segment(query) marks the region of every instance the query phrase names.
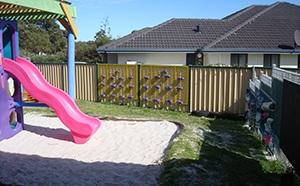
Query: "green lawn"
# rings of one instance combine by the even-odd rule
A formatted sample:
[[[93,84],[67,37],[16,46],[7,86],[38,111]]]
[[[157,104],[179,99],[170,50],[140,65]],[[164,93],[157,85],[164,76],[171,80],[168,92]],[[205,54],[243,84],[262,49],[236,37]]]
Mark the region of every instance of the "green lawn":
[[[107,103],[83,101],[76,101],[79,108],[86,114],[95,117],[137,118],[144,119],[151,119],[175,121],[184,124],[184,129],[178,138],[172,143],[163,163],[165,168],[159,179],[160,185],[280,185],[280,179],[282,174],[287,172],[287,169],[275,160],[266,159],[266,148],[258,137],[247,129],[245,122],[236,122],[227,120],[203,118],[192,116],[188,113],[130,106],[118,105]],[[32,112],[36,112],[48,114],[56,114],[49,108],[24,108],[24,113]]]

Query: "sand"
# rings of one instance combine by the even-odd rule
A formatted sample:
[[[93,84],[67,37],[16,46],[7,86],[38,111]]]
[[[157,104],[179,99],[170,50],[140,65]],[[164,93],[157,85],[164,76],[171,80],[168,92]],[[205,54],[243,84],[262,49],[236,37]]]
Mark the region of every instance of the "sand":
[[[0,142],[0,182],[5,184],[18,185],[126,185],[158,185],[157,180],[163,168],[161,162],[167,151],[169,146],[179,129],[179,127],[173,123],[166,121],[150,121],[146,122],[128,121],[101,121],[101,126],[92,138],[86,143],[82,145],[78,145],[73,142],[71,134],[67,128],[63,125],[57,117],[46,117],[34,114],[26,114],[24,117],[25,125],[25,129],[14,137]]]

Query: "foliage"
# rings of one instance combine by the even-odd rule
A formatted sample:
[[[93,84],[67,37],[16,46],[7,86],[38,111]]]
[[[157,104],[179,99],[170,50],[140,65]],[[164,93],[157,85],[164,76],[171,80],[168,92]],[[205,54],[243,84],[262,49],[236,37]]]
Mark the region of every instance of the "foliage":
[[[90,41],[86,42],[76,42],[75,45],[75,60],[78,61],[91,63],[95,63],[98,62],[98,63],[102,62],[102,58],[101,54],[98,53],[96,49],[96,45],[94,41]]]
[[[230,66],[230,65],[222,63],[218,63],[214,64],[209,64],[208,66],[214,67],[212,66],[219,67],[233,67],[240,68],[244,68],[248,67],[248,64],[244,65],[234,64]]]
[[[38,55],[38,54],[31,53],[25,50],[20,50],[20,57],[25,57],[30,58],[30,61],[33,62],[65,62],[65,60],[62,60],[61,55],[62,54],[51,54],[45,55],[47,54],[42,55]]]
[[[25,50],[31,53],[35,53],[36,54],[40,53],[51,54],[55,54],[62,51],[67,47],[67,31],[60,29],[58,24],[53,20],[28,20],[24,21],[18,21],[19,37],[20,42],[19,45],[20,50]]]
[[[19,41],[20,57],[30,57],[32,62],[63,62],[67,61],[66,55],[67,47],[67,30],[61,30],[58,24],[53,20],[28,20],[24,21],[18,21],[19,37]]]
[[[100,27],[100,31],[97,32],[94,38],[95,40],[96,46],[99,47],[105,44],[110,42],[111,40],[112,42],[112,37],[110,33],[110,29],[109,24],[108,17],[103,18],[103,21],[101,21],[102,25]]]
[[[245,65],[235,64],[231,66],[233,67],[239,67],[244,68],[248,67],[248,66],[247,62]]]
[[[28,20],[24,21],[18,21],[19,35],[19,39],[20,57],[30,57],[32,62],[68,62],[67,47],[67,30],[61,30],[58,24],[53,20]],[[100,63],[103,62],[102,55],[97,52],[96,48],[105,44],[112,41],[112,37],[110,33],[110,29],[109,24],[108,17],[105,17],[101,23],[100,31],[95,34],[94,41],[81,42],[81,41],[75,43],[75,61],[85,62],[92,63]]]
[[[224,67],[229,67],[229,65],[221,63],[218,63],[214,64],[210,64],[207,66],[211,66]]]

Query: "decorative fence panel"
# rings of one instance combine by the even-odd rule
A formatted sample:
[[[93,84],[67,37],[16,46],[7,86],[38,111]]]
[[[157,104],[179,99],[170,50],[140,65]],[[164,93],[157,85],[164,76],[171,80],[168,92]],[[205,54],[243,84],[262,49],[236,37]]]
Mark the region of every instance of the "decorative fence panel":
[[[163,108],[167,109],[184,111],[188,111],[189,87],[189,67],[185,66],[165,66],[141,65],[140,68],[140,75],[139,79],[140,85],[140,105],[143,106],[157,108]]]
[[[122,65],[102,64],[98,64],[98,95],[100,101],[108,101],[126,104],[131,104],[138,105],[138,65]]]

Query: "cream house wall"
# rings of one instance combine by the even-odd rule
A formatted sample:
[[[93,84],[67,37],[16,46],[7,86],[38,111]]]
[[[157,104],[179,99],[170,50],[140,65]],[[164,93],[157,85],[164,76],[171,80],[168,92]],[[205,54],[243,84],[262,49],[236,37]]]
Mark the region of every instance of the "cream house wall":
[[[204,54],[204,61],[203,65],[206,66],[210,64],[215,64],[219,63],[221,64],[230,65],[230,54],[214,53],[206,53],[208,54]]]
[[[126,61],[130,60],[138,62],[149,65],[186,65],[186,53],[120,53],[118,54],[108,54],[108,63],[113,64],[126,64]],[[216,64],[218,63],[223,64],[230,65],[231,58],[231,54],[223,53],[205,53],[204,56],[204,61],[203,65],[206,66],[210,64]],[[280,67],[285,68],[297,68],[298,60],[298,54],[280,54]],[[248,68],[253,66],[258,67],[263,67],[264,54],[248,54]]]
[[[219,63],[223,64],[230,65],[231,58],[231,54],[213,53],[209,53],[204,55],[204,65],[206,66],[210,64],[214,64]],[[298,60],[298,55],[296,54],[280,54],[280,67],[283,68],[297,68]],[[251,66],[259,67],[263,67],[264,61],[263,63],[264,58],[264,54],[248,54],[248,67],[253,67]]]
[[[206,54],[204,60],[204,65],[214,64],[219,63],[229,65],[231,64],[231,54],[213,53],[209,54]],[[254,66],[259,67],[263,67],[263,54],[248,54],[248,66],[250,67]]]
[[[186,53],[119,53],[118,56],[118,64],[126,64],[126,61],[130,60],[132,61],[141,62],[142,64],[153,65],[186,65]],[[109,63],[111,62],[110,60]]]
[[[298,55],[296,54],[280,54],[280,67],[283,68],[297,68],[298,59]],[[251,66],[259,67],[263,67],[264,61],[263,63],[264,58],[264,54],[248,54],[248,67],[253,67]]]

